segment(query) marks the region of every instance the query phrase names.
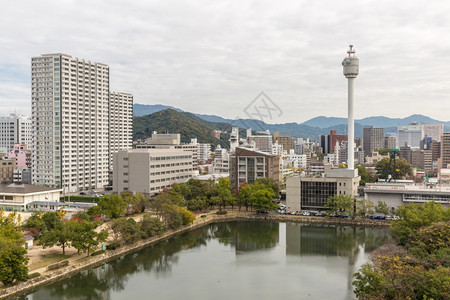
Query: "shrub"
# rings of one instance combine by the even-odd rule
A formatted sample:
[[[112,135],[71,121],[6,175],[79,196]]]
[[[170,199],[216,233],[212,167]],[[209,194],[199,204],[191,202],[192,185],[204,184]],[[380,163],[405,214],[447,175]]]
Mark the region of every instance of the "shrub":
[[[177,209],[177,210],[180,215],[182,219],[182,224],[184,225],[188,225],[192,224],[195,219],[195,217],[193,213],[189,211],[186,208],[182,207],[181,207]]]
[[[38,277],[41,275],[39,272],[36,272],[28,275],[28,279],[30,279]]]
[[[92,256],[96,256],[102,254],[106,252],[105,250],[99,250],[94,252],[90,255]]]
[[[65,261],[62,261],[52,264],[47,267],[47,270],[53,270],[63,267],[68,266],[69,262],[68,260],[63,260]]]
[[[216,215],[226,215],[227,213],[227,211],[226,211],[220,210],[222,211],[218,211],[217,210]]]

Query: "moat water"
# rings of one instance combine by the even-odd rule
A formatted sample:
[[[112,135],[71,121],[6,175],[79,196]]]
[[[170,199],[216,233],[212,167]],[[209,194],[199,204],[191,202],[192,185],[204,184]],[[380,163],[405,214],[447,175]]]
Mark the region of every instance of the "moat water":
[[[41,288],[36,292],[16,298],[33,300],[62,299],[215,299],[353,299],[352,274],[356,272],[362,264],[368,262],[370,252],[391,238],[388,228],[378,228],[291,223],[237,221],[233,222],[211,224],[158,243],[95,268],[84,271],[71,277]]]

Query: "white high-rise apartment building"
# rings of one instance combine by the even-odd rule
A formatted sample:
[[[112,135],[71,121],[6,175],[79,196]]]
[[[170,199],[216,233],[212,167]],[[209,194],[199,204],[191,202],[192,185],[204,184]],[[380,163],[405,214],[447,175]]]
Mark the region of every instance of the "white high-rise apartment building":
[[[32,58],[32,113],[33,135],[32,151],[33,151],[32,165],[33,183],[39,185],[47,185],[67,188],[72,192],[82,190],[101,188],[108,184],[109,174],[111,163],[111,150],[120,147],[116,143],[112,145],[110,141],[122,140],[116,134],[115,122],[120,118],[118,114],[123,113],[127,116],[129,112],[116,112],[116,108],[121,106],[114,100],[110,102],[109,77],[109,67],[105,64],[92,62],[76,58],[65,54],[47,54]],[[114,92],[111,98],[117,99]]]
[[[31,147],[32,141],[32,137],[31,132],[32,124],[31,119],[32,118],[16,114],[11,114],[8,116],[0,117],[0,151],[2,151],[6,154],[13,149],[15,144],[24,144]]]
[[[132,135],[133,97],[131,94],[119,92],[110,92],[110,107],[109,111],[110,115],[109,119],[110,127],[109,133],[111,157],[111,167],[110,171],[112,172],[112,157],[113,153],[118,151],[132,148]]]

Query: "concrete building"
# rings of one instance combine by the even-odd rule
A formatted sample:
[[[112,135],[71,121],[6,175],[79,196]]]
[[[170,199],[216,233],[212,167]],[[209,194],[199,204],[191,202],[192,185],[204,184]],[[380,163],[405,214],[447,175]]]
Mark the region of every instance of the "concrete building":
[[[397,148],[397,140],[395,136],[387,136],[386,138],[385,136],[385,141],[384,148],[392,149]]]
[[[295,143],[293,139],[289,136],[279,136],[279,132],[275,132],[273,138],[273,143],[278,142],[279,145],[283,145],[283,149],[288,152],[295,147]]]
[[[131,118],[130,103],[130,95],[113,92],[111,96],[114,100],[110,102],[109,69],[108,65],[75,58],[67,54],[56,53],[33,57],[31,61],[32,84],[31,88],[32,96],[32,124],[33,128],[32,157],[32,164],[33,184],[61,187],[66,187],[72,192],[91,189],[102,188],[108,184],[109,180],[111,161],[111,149],[120,149],[120,144],[129,145],[130,135],[130,120],[124,121],[125,118]],[[122,124],[116,124],[120,119]],[[121,130],[117,134],[114,130]],[[114,145],[110,144],[112,138]],[[119,102],[124,101],[123,105]]]
[[[400,147],[399,152],[399,157],[404,159],[409,163],[411,164],[412,162],[412,150],[410,146],[407,146],[405,143],[405,145]]]
[[[10,159],[8,158],[4,157],[0,159],[0,183],[5,182],[12,182],[13,180],[13,170],[14,172],[16,162],[14,157]]]
[[[15,168],[18,169],[31,168],[31,152],[27,147],[26,145],[22,144],[15,144],[13,148],[8,154],[8,158],[15,158]]]
[[[211,160],[211,144],[205,143],[199,143],[197,142],[197,138],[193,138],[195,139],[191,139],[191,145],[196,145],[197,147],[197,157],[198,161],[207,162],[210,158]]]
[[[0,150],[6,153],[12,150],[15,144],[23,144],[31,147],[32,141],[32,136],[31,132],[32,126],[32,122],[30,117],[28,117],[16,114],[10,114],[10,116],[0,117]]]
[[[423,125],[420,123],[411,123],[408,125],[402,126],[398,126],[397,128],[398,144],[397,142],[398,147],[400,147],[406,144],[406,145],[411,147],[412,148],[420,148],[420,141],[423,139],[424,135]]]
[[[151,197],[170,187],[175,183],[186,182],[193,176],[192,163],[192,153],[181,149],[131,149],[119,151],[113,154],[113,193],[119,193],[126,191],[144,193],[147,197]]]
[[[180,134],[160,134],[156,132],[153,132],[151,138],[146,139],[145,144],[140,144],[136,145],[136,149],[180,149],[184,151],[192,153],[192,167],[194,172],[197,172],[198,164],[198,150],[197,145],[191,144],[182,144],[181,141]]]
[[[376,128],[372,126],[368,128],[363,128],[363,151],[369,155],[374,151],[385,147],[385,137],[384,128]]]
[[[347,141],[347,135],[339,135],[337,134],[337,130],[330,130],[330,131],[329,135],[319,135],[319,143],[323,150],[324,155],[325,154],[330,153],[334,153],[335,149],[336,143],[340,144],[343,141]]]
[[[216,150],[215,148],[214,155],[213,168],[212,173],[219,174],[229,174],[229,166],[230,168],[229,161],[229,154],[227,150],[228,149],[224,149],[219,145],[217,145]]]
[[[440,142],[443,134],[444,125],[442,124],[425,124],[423,125],[424,135],[433,138],[431,139]]]
[[[401,205],[405,205],[409,203],[422,203],[430,201],[434,201],[448,207],[450,203],[450,188],[447,186],[439,186],[432,188],[420,185],[413,185],[394,183],[376,183],[374,184],[366,184],[364,191],[364,197],[375,203],[379,201],[384,202],[388,205],[389,209],[396,209]]]
[[[257,178],[272,178],[274,182],[280,185],[280,168],[279,157],[265,152],[241,147],[237,147],[234,153],[230,155],[230,180],[233,187],[237,189],[245,182],[249,184],[253,184]]]
[[[0,184],[0,209],[8,211],[24,211],[28,209],[32,209],[32,207],[26,207],[31,203],[36,201],[40,201],[48,205],[48,208],[54,210],[55,206],[50,204],[53,202],[59,203],[61,189],[57,189],[46,187],[12,183],[13,184]]]
[[[325,177],[304,177],[296,176],[288,177],[286,183],[286,205],[289,211],[314,210],[324,210],[326,209],[325,205],[329,197],[336,195],[348,195],[352,197],[357,197],[360,178],[357,174],[357,169],[331,169],[326,172]]]
[[[133,104],[133,95],[127,93],[117,92],[110,92],[110,100],[109,104],[110,108],[109,119],[109,125],[110,129],[109,136],[111,156],[111,162],[110,170],[112,173],[112,154],[120,150],[131,149],[132,147]]]
[[[440,154],[441,162],[441,167],[444,168],[449,168],[450,162],[450,132],[444,132],[442,136],[441,143],[441,156]]]

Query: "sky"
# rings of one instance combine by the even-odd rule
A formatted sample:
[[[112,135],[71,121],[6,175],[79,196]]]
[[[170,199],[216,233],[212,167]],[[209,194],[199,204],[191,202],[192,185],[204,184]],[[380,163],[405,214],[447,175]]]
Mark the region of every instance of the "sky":
[[[360,62],[360,73],[355,82],[355,119],[372,116],[405,117],[414,114],[423,114],[442,121],[450,121],[450,1],[393,1],[379,0],[337,1],[333,0],[257,1],[244,0],[236,1],[201,0],[197,1],[145,0],[122,1],[116,0],[40,0],[2,1],[0,24],[0,116],[15,112],[28,115],[31,111],[31,57],[47,53],[65,53],[76,57],[110,65],[110,90],[132,93],[136,104],[164,104],[195,113],[212,114],[233,119],[255,116],[256,108],[267,123],[303,122],[317,116],[347,117],[347,81],[342,73],[342,60],[347,54],[349,44],[353,44]]]

